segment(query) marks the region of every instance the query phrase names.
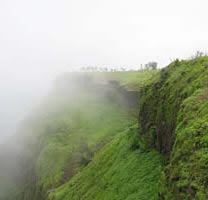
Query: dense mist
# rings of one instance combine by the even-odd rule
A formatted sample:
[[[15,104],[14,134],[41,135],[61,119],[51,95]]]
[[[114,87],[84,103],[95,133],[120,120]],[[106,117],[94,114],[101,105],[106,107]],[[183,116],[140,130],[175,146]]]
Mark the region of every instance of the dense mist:
[[[207,34],[208,30],[206,26],[207,12],[206,13],[207,2],[203,0],[197,1],[193,0],[189,1],[178,1],[170,2],[162,0],[156,2],[149,0],[144,2],[140,2],[133,0],[129,2],[125,1],[99,1],[91,0],[87,2],[79,1],[68,1],[64,0],[58,1],[30,1],[22,0],[18,1],[12,0],[3,0],[0,4],[0,91],[0,131],[1,136],[0,141],[2,141],[4,136],[13,134],[18,123],[46,91],[50,84],[49,81],[62,71],[67,71],[73,68],[86,66],[109,67],[124,67],[137,68],[141,65],[153,60],[158,62],[160,67],[162,67],[177,57],[181,58],[189,57],[195,50],[206,51],[207,44]]]
[[[0,111],[1,109],[0,116],[0,143],[2,143],[11,136],[15,133],[19,123],[29,114],[36,105],[40,103],[42,97],[46,94],[49,89],[51,82],[51,77],[47,77],[47,76],[40,73],[28,73],[26,70],[22,72],[20,68],[19,71],[15,71],[12,73],[1,72],[0,79]]]

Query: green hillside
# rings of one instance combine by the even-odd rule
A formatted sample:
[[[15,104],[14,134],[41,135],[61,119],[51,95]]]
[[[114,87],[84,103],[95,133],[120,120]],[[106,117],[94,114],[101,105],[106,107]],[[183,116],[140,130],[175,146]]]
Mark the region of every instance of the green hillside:
[[[140,121],[142,133],[145,137],[149,145],[156,148],[167,157],[168,163],[161,180],[160,191],[161,199],[184,199],[198,199],[203,200],[208,199],[208,57],[202,57],[187,61],[179,61],[177,60],[161,71],[160,77],[149,86],[143,89],[142,93],[143,93],[140,105]]]
[[[138,126],[134,126],[128,128],[121,134],[103,148],[95,157],[92,162],[71,180],[66,184],[52,192],[49,199],[54,200],[63,200],[72,199],[76,200],[80,199],[87,200],[106,200],[110,199],[121,200],[119,199],[132,200],[136,199],[145,200],[153,200],[157,199],[158,191],[158,182],[161,170],[161,157],[157,151],[151,151],[146,149],[138,134]]]
[[[55,190],[64,184],[68,184],[81,173],[89,168],[92,173],[97,173],[97,168],[90,168],[96,160],[102,160],[102,156],[98,155],[105,155],[107,164],[100,173],[104,174],[106,170],[110,173],[114,173],[117,178],[124,172],[124,180],[132,179],[132,184],[128,187],[135,191],[138,180],[124,170],[128,167],[132,170],[136,168],[139,162],[148,162],[140,167],[142,172],[149,163],[152,173],[146,182],[146,188],[134,193],[143,196],[146,190],[150,190],[153,200],[157,194],[158,172],[160,168],[160,156],[155,152],[150,153],[131,150],[128,143],[130,139],[122,136],[128,129],[137,123],[138,107],[138,97],[130,94],[120,83],[124,80],[123,85],[128,79],[130,83],[133,77],[141,77],[141,85],[144,85],[144,76],[152,77],[153,72],[140,73],[138,72],[134,73],[96,74],[90,73],[71,73],[63,75],[59,77],[52,92],[39,107],[34,115],[34,113],[25,121],[19,134],[23,139],[25,150],[30,149],[29,155],[26,156],[28,165],[23,166],[19,173],[24,175],[18,179],[18,184],[15,189],[11,194],[11,199],[31,199],[37,200],[45,199],[51,191]],[[108,169],[108,166],[112,165],[113,158],[121,152],[120,158],[123,156],[129,158],[128,162],[123,162],[123,159],[117,161],[118,163],[114,165],[114,169]],[[117,84],[111,83],[112,80],[117,81],[119,76],[122,77]],[[144,174],[138,174],[135,170],[135,175],[143,179]],[[123,172],[118,168],[117,164],[123,166]],[[134,142],[136,147],[138,142],[134,136]],[[131,129],[134,135],[137,129]],[[91,180],[82,180],[90,184]],[[126,196],[121,195],[120,198],[126,198]],[[110,145],[112,140],[115,146]],[[112,199],[116,195],[112,193]],[[145,155],[149,156],[146,161]],[[136,84],[139,85],[138,79]],[[28,142],[25,143],[26,137]],[[156,177],[152,176],[157,173]],[[130,101],[134,101],[133,105]],[[128,95],[132,96],[129,99]],[[153,155],[156,155],[153,160]],[[93,190],[96,194],[96,189]],[[31,177],[26,179],[24,177]]]
[[[132,200],[208,200],[208,57],[200,57],[189,60],[176,60],[165,68],[159,71],[129,72],[77,72],[61,75],[57,80],[52,91],[42,103],[23,123],[21,128],[16,136],[18,140],[18,150],[2,157],[0,152],[0,158],[7,172],[3,174],[4,181],[0,180],[0,185],[4,186],[8,184],[9,191],[6,195],[0,187],[0,200]],[[10,146],[17,145],[11,142]]]

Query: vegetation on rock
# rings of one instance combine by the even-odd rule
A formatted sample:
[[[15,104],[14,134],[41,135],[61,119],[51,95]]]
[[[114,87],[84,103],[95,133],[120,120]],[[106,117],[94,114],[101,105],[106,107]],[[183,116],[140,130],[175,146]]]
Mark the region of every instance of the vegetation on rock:
[[[167,156],[167,160],[168,164],[161,179],[160,192],[160,199],[198,199],[203,200],[208,198],[207,170],[208,170],[207,160],[208,156],[208,142],[207,138],[208,130],[207,122],[208,116],[208,60],[206,56],[187,61],[179,61],[177,60],[161,71],[160,76],[152,85],[146,87],[142,92],[143,93],[140,106],[140,121],[142,132],[150,145],[155,147]]]

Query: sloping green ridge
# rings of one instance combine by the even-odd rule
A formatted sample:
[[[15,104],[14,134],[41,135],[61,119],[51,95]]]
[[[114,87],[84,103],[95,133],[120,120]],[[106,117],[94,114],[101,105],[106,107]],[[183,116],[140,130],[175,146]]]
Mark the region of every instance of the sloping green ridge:
[[[158,181],[160,176],[161,166],[161,157],[158,152],[146,149],[138,134],[138,130],[137,125],[128,129],[103,148],[95,157],[91,163],[67,183],[50,194],[50,200],[110,200],[151,200],[155,200],[158,196]]]
[[[38,193],[38,198],[34,196],[34,191],[29,194],[25,195],[25,190],[18,200],[45,200],[49,194],[50,200],[61,200],[122,199],[133,199],[190,200],[208,200],[208,97],[208,57],[203,57],[192,60],[182,61],[177,60],[164,69],[160,73],[155,72],[148,75],[142,74],[125,72],[109,74],[109,77],[102,78],[102,72],[95,79],[88,74],[73,75],[72,81],[67,75],[63,83],[51,97],[52,103],[46,103],[46,107],[26,125],[35,132],[37,143],[40,151],[35,162],[35,175],[37,179],[35,187],[35,194]],[[105,90],[106,80],[115,80],[128,90],[140,91],[139,121],[140,129],[131,126],[136,123],[135,112],[128,108],[119,90],[115,89]],[[160,177],[161,163],[161,157],[157,152],[151,149],[155,147],[166,156],[167,160],[166,168]],[[73,81],[81,82],[81,86],[70,86]],[[27,182],[28,187],[32,189],[33,182]],[[145,145],[141,138],[145,139]]]
[[[160,192],[160,199],[166,199],[189,200],[193,199],[202,200],[208,199],[208,58],[206,57],[199,58],[187,61],[179,61],[177,60],[164,69],[162,71],[159,78],[151,85],[145,88],[142,92],[142,97],[140,107],[140,120],[142,133],[150,144],[155,147],[167,156],[168,164],[161,179]]]
[[[135,120],[128,108],[122,105],[117,101],[124,97],[115,90],[105,91],[104,87],[100,93],[100,88],[92,88],[95,86],[76,85],[74,95],[71,90],[66,84],[63,93],[58,88],[58,93],[52,94],[53,102],[46,105],[43,112],[39,113],[37,119],[31,121],[36,123],[36,132],[40,146],[40,152],[37,158],[36,165],[37,187],[38,193],[42,193],[39,195],[44,199],[49,191],[63,184],[76,174],[80,167],[83,167],[89,163],[93,157],[95,152],[99,150],[103,146],[110,141],[127,126],[135,122]],[[76,75],[78,81],[82,81],[82,79],[87,77],[84,75]],[[69,84],[77,84],[73,79]],[[66,91],[69,91],[69,96],[67,96]],[[87,82],[91,82],[90,78]]]
[[[57,82],[54,89],[49,96],[31,116],[23,123],[19,136],[23,138],[23,148],[27,155],[27,160],[22,156],[25,163],[19,173],[22,177],[15,182],[16,186],[6,199],[27,200],[45,200],[50,193],[63,185],[70,183],[72,179],[75,180],[83,174],[83,190],[86,190],[85,185],[91,188],[91,195],[94,195],[92,199],[108,196],[109,188],[103,193],[96,186],[96,179],[86,179],[86,173],[93,173],[97,176],[100,176],[98,169],[103,165],[103,172],[108,171],[106,176],[113,185],[118,188],[121,187],[127,192],[125,188],[127,184],[131,193],[135,190],[133,198],[129,192],[125,194],[121,191],[121,196],[116,196],[115,187],[111,194],[112,198],[127,199],[127,194],[130,199],[138,197],[144,199],[149,191],[153,199],[156,198],[157,192],[156,188],[160,169],[161,160],[156,152],[140,152],[140,150],[131,150],[130,144],[132,140],[128,128],[137,122],[138,107],[133,108],[128,106],[127,101],[127,93],[123,94],[123,89],[104,83],[98,77],[93,74],[87,73],[73,73],[63,75]],[[123,80],[131,80],[135,75],[131,73],[122,74]],[[132,135],[135,144],[133,148],[137,148],[139,140],[137,142],[136,131],[135,127]],[[154,172],[149,176],[145,179],[146,169]],[[84,195],[82,190],[75,188],[77,195]],[[112,80],[111,76],[116,76],[109,73],[105,80]],[[99,162],[105,157],[107,165]],[[94,166],[94,158],[98,162],[100,166]],[[115,179],[109,176],[115,172]],[[136,74],[142,77],[146,76],[148,72],[143,75]],[[141,79],[141,85],[144,85],[144,79]],[[124,182],[120,182],[123,174]],[[146,184],[144,190],[142,184]],[[81,182],[76,182],[79,186]],[[136,84],[139,85],[139,79]],[[98,191],[101,192],[99,197]],[[122,132],[126,132],[121,136]],[[128,184],[129,180],[132,184]],[[127,159],[120,159],[124,157]],[[114,159],[118,156],[117,160]]]
[[[47,130],[41,138],[41,142],[44,142],[43,146],[37,161],[37,172],[39,179],[38,179],[44,191],[57,186],[75,174],[77,167],[87,164],[91,159],[95,151],[96,151],[115,136],[125,127],[131,122],[132,118],[128,115],[128,111],[121,110],[118,105],[111,104],[107,101],[99,102],[97,98],[93,103],[88,101],[88,98],[83,98],[87,101],[80,104],[75,102],[66,109],[65,112],[69,111],[70,115],[66,115],[62,112],[59,117],[57,114],[55,120],[47,125]]]

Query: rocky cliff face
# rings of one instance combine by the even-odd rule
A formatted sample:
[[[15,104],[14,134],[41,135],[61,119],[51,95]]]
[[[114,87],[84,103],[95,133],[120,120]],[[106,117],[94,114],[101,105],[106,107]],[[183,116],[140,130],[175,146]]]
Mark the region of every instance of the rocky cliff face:
[[[208,58],[205,57],[200,58],[188,61],[179,61],[177,60],[161,71],[160,76],[155,82],[142,90],[140,108],[139,120],[141,125],[142,133],[150,145],[157,148],[162,153],[166,155],[168,163],[167,167],[162,177],[160,188],[161,198],[159,199],[175,199],[179,200],[190,199],[208,199],[208,164],[208,145],[208,129],[207,125],[208,109]]]

